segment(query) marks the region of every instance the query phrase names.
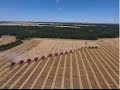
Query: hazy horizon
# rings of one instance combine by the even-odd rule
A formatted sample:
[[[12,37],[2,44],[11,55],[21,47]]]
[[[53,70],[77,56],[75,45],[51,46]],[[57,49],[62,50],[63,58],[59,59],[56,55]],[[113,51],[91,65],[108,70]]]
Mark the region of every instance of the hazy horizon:
[[[53,22],[47,21],[0,21],[1,22],[6,23],[4,22],[16,23],[14,22],[20,23],[18,22],[23,23],[21,22],[25,23],[23,22],[30,23],[74,23],[78,24],[76,23],[80,24],[78,23],[83,24],[119,24],[119,22],[117,23],[111,23],[113,22],[109,23],[103,22],[104,23],[94,22],[95,23],[89,22],[61,22],[51,21]]]

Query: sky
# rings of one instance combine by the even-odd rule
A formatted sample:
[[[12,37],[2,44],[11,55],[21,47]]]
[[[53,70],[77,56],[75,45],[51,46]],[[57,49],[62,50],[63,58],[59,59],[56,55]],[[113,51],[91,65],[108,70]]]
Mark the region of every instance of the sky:
[[[91,23],[119,23],[119,0],[0,0],[0,21],[26,21],[43,22],[74,22]]]

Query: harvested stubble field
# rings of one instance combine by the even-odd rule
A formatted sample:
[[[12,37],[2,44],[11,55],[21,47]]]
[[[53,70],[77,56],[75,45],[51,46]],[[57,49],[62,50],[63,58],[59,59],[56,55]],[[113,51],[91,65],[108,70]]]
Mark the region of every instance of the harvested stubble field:
[[[26,41],[22,44],[9,50],[0,53],[0,87],[2,89],[12,89],[17,88],[21,89],[23,88],[27,89],[32,88],[38,89],[39,88],[51,88],[55,89],[53,88],[61,89],[59,88],[72,89],[72,88],[76,89],[80,88],[89,89],[91,88],[96,89],[100,88],[105,89],[118,89],[119,81],[119,50],[115,47],[111,45],[107,44],[106,40],[100,41],[102,40],[92,41],[76,40],[72,41],[72,40],[50,39],[31,39],[33,40]],[[18,63],[11,67],[9,62],[13,62]],[[23,60],[24,62],[23,64],[19,64],[20,60]],[[27,59],[31,59],[31,62],[26,63]],[[38,59],[34,60],[35,57],[38,57]],[[41,58],[41,56],[45,56],[45,58]],[[94,48],[97,46],[99,48]],[[113,41],[115,40],[110,39]]]
[[[14,36],[10,36],[4,35],[6,36],[1,36],[0,39],[0,46],[3,45],[5,45],[9,43],[14,42],[16,41],[16,37]]]

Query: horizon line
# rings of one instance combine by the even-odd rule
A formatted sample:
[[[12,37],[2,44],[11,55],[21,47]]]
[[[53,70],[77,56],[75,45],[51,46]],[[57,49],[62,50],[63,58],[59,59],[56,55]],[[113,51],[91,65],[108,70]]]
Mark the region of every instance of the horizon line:
[[[67,22],[63,21],[64,22],[60,21],[61,22],[57,21],[0,21],[1,22],[23,22],[36,23],[76,23],[80,24],[78,23],[89,24],[119,24],[119,21],[118,23],[114,23],[110,22],[111,23],[105,22],[69,22],[65,21]]]

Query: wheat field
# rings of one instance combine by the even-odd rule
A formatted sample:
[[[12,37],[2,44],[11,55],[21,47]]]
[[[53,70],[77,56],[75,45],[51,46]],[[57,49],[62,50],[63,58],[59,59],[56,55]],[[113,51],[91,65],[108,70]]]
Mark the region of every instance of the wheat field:
[[[24,43],[4,52],[0,52],[0,88],[3,89],[56,89],[118,89],[119,83],[119,49],[110,43],[105,42],[109,40],[98,40],[94,41],[86,40],[78,40],[56,39],[44,39],[40,38],[42,39],[33,39],[25,41]],[[118,42],[118,40],[112,40],[110,41]]]

